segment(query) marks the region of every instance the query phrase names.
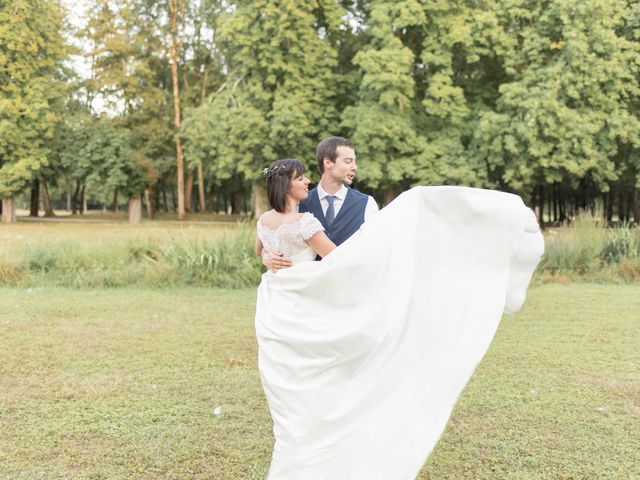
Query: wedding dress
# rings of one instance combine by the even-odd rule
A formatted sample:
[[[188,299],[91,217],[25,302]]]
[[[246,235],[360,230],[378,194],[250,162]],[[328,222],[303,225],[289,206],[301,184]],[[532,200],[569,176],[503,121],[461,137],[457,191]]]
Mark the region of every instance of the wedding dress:
[[[281,251],[284,256],[292,260],[293,265],[303,262],[314,261],[316,257],[316,253],[306,242],[310,237],[318,231],[323,229],[321,223],[309,212],[303,214],[301,218],[293,222],[282,224],[275,231],[263,225],[261,216],[257,223],[257,233],[263,244],[263,248],[268,252],[275,251]]]
[[[301,225],[314,223],[307,218],[270,234],[259,225],[258,233],[265,247],[284,246],[297,235],[297,247],[291,252],[297,260],[293,268],[264,274],[259,288],[255,322],[259,348],[259,371],[274,423],[275,444],[269,475],[270,480],[373,480],[414,479],[443,431],[457,399],[490,344],[503,313],[520,309],[532,274],[544,248],[534,213],[514,194],[461,187],[417,187],[404,193],[362,226],[356,234],[318,263],[299,239],[310,232]]]

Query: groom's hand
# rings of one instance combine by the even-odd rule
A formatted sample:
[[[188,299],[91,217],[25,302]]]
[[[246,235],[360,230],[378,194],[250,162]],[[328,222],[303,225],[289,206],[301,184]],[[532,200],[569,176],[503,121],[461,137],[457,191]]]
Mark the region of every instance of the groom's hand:
[[[289,258],[285,257],[283,253],[279,251],[270,252],[268,253],[263,250],[262,255],[262,262],[265,267],[269,270],[275,272],[280,269],[292,267],[292,262]]]

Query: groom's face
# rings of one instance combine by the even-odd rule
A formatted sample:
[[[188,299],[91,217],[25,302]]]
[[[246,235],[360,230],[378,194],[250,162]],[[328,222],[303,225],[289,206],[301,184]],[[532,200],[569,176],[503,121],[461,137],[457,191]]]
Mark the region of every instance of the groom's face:
[[[335,162],[331,162],[329,159],[325,159],[325,171],[336,181],[347,185],[351,185],[357,171],[356,157],[354,149],[346,146],[338,146],[336,150],[336,158]]]

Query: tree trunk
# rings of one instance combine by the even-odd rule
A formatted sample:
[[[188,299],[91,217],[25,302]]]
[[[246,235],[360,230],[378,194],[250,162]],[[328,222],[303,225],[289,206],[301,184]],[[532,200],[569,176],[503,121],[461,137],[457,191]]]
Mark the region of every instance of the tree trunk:
[[[162,206],[161,203],[161,192],[160,183],[154,184],[150,193],[151,195],[151,202],[152,213],[155,218],[156,213],[160,212]]]
[[[174,125],[177,133],[179,132],[181,115],[180,110],[179,82],[178,69],[178,54],[177,35],[178,9],[177,0],[169,0],[168,4],[171,18],[171,45],[170,50],[172,63],[171,67],[173,87],[174,119]],[[184,167],[183,152],[180,138],[176,134],[177,172],[178,210],[178,220],[184,220],[185,216],[185,200],[184,177]]]
[[[217,213],[216,204],[215,185],[212,183],[210,186],[208,193],[206,204],[207,206],[207,210],[208,210],[214,213]]]
[[[55,217],[51,203],[47,182],[43,180],[42,185],[42,192],[43,208],[45,212],[44,215],[46,217]]]
[[[15,209],[15,202],[13,198],[7,199],[2,199],[2,223],[14,223],[17,221]]]
[[[560,191],[559,198],[559,219],[560,223],[564,223],[565,222],[567,217],[566,206],[566,193],[563,187]]]
[[[539,202],[539,223],[541,228],[545,228],[544,214],[545,200],[545,196],[544,185],[540,185],[539,190],[538,200]]]
[[[252,212],[253,218],[257,218],[263,213],[270,209],[269,207],[267,195],[264,183],[265,182],[260,179],[253,182],[252,187]]]
[[[632,197],[632,206],[634,222],[637,224],[640,224],[640,200],[639,189],[636,187],[633,188]]]
[[[81,208],[80,213],[83,214],[87,213],[87,205],[86,186],[87,185],[83,184],[81,190]]]
[[[624,188],[621,188],[619,193],[618,216],[618,221],[621,222],[627,220],[627,214],[625,194]]]
[[[66,209],[67,211],[71,211],[71,182],[69,181],[67,181],[67,188]]]
[[[38,178],[34,178],[32,182],[31,188],[30,205],[30,210],[29,217],[38,217],[39,213],[40,191],[40,183]]]
[[[118,189],[115,189],[112,203],[111,207],[111,211],[113,212],[117,212],[118,210]]]
[[[167,199],[166,191],[163,188],[162,192],[162,196],[163,206],[165,212],[169,212],[168,200]]]
[[[198,159],[197,170],[198,191],[199,201],[199,211],[204,212],[206,208],[206,202],[204,185],[203,172],[203,168],[202,161]],[[206,97],[206,93],[208,74],[208,69],[209,68],[205,67],[204,72],[202,79],[202,83],[200,105],[204,104]]]
[[[553,222],[555,225],[558,221],[559,217],[559,203],[558,198],[557,183],[554,182],[552,189],[552,193],[553,213]]]
[[[128,205],[128,215],[130,224],[140,224],[142,219],[142,201],[141,197],[130,197]]]
[[[151,196],[150,192],[148,188],[145,188],[144,193],[145,205],[147,213],[147,217],[152,220],[154,216],[154,209],[153,200]]]
[[[185,212],[192,212],[192,202],[193,186],[195,178],[194,179],[194,174],[193,170],[188,170],[185,188]]]
[[[385,206],[392,202],[395,199],[396,195],[396,190],[394,186],[391,185],[386,188],[385,188],[384,192],[383,205]]]
[[[202,161],[200,160],[198,161],[197,170],[198,192],[199,198],[199,211],[204,212],[206,208],[206,201],[204,185],[203,174],[203,170]]]
[[[611,223],[613,217],[613,213],[612,196],[611,188],[606,192],[603,197],[604,209],[604,213],[607,223],[607,224]]]
[[[81,183],[78,179],[74,193],[72,197],[72,215],[74,215],[78,213],[78,206],[79,198],[81,190]]]
[[[244,198],[243,192],[239,189],[233,193],[232,211],[231,214],[240,214],[242,210],[243,196]]]

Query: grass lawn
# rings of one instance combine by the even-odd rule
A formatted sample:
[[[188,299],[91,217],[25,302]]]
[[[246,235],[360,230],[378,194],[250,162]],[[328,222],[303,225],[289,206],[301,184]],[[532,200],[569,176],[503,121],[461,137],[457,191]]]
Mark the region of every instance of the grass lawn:
[[[134,225],[101,221],[93,223],[80,220],[76,222],[48,221],[20,222],[13,224],[0,224],[0,252],[27,244],[50,242],[54,240],[59,241],[75,241],[86,244],[106,244],[143,239],[150,240],[166,241],[188,239],[194,240],[210,238],[228,231],[234,231],[237,226],[237,222],[187,222],[155,221]]]
[[[253,319],[255,290],[171,289],[108,289],[94,290],[2,288],[0,292],[0,477],[14,479],[263,479],[267,469],[272,445],[271,423],[257,372]],[[445,433],[419,477],[423,479],[640,479],[640,289],[639,285],[540,285],[531,289],[526,307],[516,316],[505,317],[490,350],[460,398]]]

